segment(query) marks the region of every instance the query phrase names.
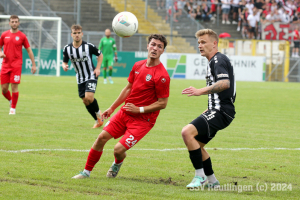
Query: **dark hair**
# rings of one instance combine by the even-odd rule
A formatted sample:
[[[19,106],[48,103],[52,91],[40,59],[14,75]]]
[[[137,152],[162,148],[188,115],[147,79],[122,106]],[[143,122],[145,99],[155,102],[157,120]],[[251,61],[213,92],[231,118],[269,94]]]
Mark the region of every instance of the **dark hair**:
[[[16,15],[11,15],[9,19],[9,21],[12,19],[18,19],[19,22],[19,17]]]
[[[164,35],[158,34],[151,34],[148,38],[148,45],[150,43],[152,39],[160,40],[160,41],[164,43],[164,50],[166,47],[168,42],[167,41],[167,40]]]
[[[74,30],[72,29],[77,30],[82,30],[82,26],[81,26],[78,24],[74,24],[71,26],[71,30]]]

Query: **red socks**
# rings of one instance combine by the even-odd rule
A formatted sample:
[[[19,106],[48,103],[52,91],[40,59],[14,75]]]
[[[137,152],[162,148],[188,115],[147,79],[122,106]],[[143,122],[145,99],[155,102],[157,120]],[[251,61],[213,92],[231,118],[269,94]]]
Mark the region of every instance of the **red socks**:
[[[85,169],[89,171],[92,171],[95,165],[100,159],[101,155],[102,155],[103,151],[100,152],[95,150],[91,148],[91,149],[88,156],[86,164]]]
[[[123,160],[117,160],[116,156],[115,158],[115,164],[119,164],[123,162],[124,158]]]
[[[2,91],[3,96],[9,101],[12,99],[10,91],[9,90],[4,94]]]
[[[12,99],[11,97],[12,101],[11,108],[15,109],[16,107],[16,105],[18,100],[19,94],[19,92],[15,92],[17,93],[12,93]]]

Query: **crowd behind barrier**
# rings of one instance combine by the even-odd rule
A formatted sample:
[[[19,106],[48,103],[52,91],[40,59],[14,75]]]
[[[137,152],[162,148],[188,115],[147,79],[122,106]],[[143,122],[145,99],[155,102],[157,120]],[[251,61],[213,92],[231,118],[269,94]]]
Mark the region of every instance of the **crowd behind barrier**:
[[[292,29],[292,36],[290,41],[293,48],[292,53],[292,57],[299,57],[299,48],[300,38],[299,34],[300,22],[300,0],[200,0],[156,0],[157,10],[166,10],[166,20],[173,20],[174,22],[178,22],[182,15],[186,14],[190,17],[200,22],[208,22],[215,23],[216,19],[220,19],[222,24],[232,24],[236,25],[236,30],[239,31],[244,39],[262,39],[262,25],[268,23],[280,22],[282,23],[289,24],[290,29]]]

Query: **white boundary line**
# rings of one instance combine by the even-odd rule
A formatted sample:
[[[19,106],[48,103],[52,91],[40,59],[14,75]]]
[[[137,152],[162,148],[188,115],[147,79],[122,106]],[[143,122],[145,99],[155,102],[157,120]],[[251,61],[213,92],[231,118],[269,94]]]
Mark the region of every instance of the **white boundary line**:
[[[295,150],[296,151],[300,151],[300,148],[205,148],[208,150],[214,150],[233,151],[243,151],[248,150],[252,151],[261,150],[286,150],[291,151]],[[15,153],[38,152],[36,151],[60,151],[79,152],[89,152],[89,150],[71,149],[32,149],[14,150],[4,150],[0,149],[0,152]],[[175,148],[171,149],[131,149],[131,151],[177,151],[188,150],[185,148]],[[106,152],[107,150],[109,151],[114,149],[104,149]]]

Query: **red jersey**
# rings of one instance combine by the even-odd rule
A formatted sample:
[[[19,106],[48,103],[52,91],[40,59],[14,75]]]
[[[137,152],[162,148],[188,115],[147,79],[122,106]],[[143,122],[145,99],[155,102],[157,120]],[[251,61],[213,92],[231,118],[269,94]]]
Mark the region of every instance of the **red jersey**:
[[[299,31],[298,30],[294,30],[294,40],[298,41],[300,39],[299,35]]]
[[[26,49],[30,47],[26,35],[20,31],[16,33],[11,33],[10,29],[7,31],[3,32],[0,39],[0,46],[4,47],[4,54],[7,56],[3,59],[2,66],[3,67],[22,67],[22,47],[23,45]]]
[[[158,98],[165,98],[169,97],[169,92],[170,78],[167,71],[161,62],[158,66],[148,67],[146,65],[147,60],[143,60],[135,63],[130,73],[128,78],[128,82],[132,84],[131,92],[124,103],[131,103],[138,107],[142,107],[150,105],[158,100]],[[156,120],[159,114],[159,110],[151,113],[144,113],[134,114],[130,112],[125,111],[124,106],[122,108],[127,114],[132,115],[140,115],[148,121],[155,123]]]

